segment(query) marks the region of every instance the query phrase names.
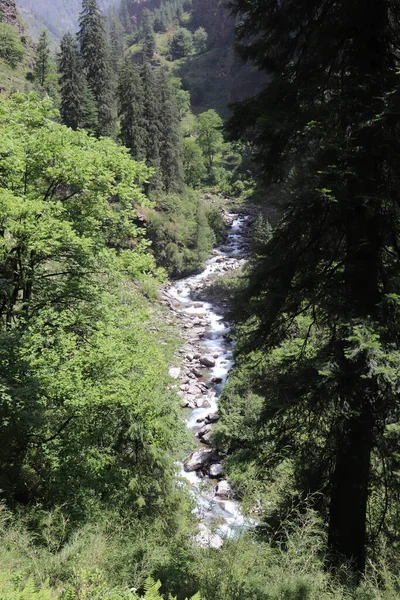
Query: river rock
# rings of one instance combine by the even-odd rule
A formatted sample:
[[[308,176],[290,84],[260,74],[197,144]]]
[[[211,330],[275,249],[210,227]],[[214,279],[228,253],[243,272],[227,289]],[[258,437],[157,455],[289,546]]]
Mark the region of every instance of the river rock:
[[[221,498],[225,498],[227,499],[231,498],[233,494],[232,489],[229,483],[225,480],[221,480],[217,485],[215,489],[215,495]]]
[[[211,431],[202,436],[201,440],[202,442],[203,443],[207,445],[211,444],[211,439],[212,433]]]
[[[194,452],[191,456],[184,464],[184,468],[186,472],[190,472],[197,471],[203,469],[217,459],[216,455],[214,451],[210,449],[201,449],[201,450]]]
[[[214,358],[210,355],[204,355],[200,357],[200,363],[204,365],[205,366],[210,368],[215,366],[215,362]]]
[[[203,396],[201,396],[196,400],[196,404],[197,408],[206,408],[210,407],[210,404],[207,398]]]
[[[177,367],[170,367],[169,370],[169,374],[173,379],[177,379],[180,377],[181,373],[181,368]]]
[[[193,354],[189,353],[186,355],[186,359],[190,361],[190,362],[192,361],[194,357]]]
[[[207,527],[207,526],[201,523],[199,526],[199,533],[196,535],[195,540],[196,544],[201,547],[205,547],[215,549],[220,549],[223,545],[223,540],[220,536],[216,534],[211,532]]]
[[[211,431],[211,426],[212,425],[209,424],[205,425],[199,429],[196,435],[200,438]]]
[[[222,463],[215,463],[217,464],[212,464],[209,468],[209,477],[212,478],[217,478],[222,476],[224,472],[224,468]],[[204,436],[203,439],[204,441]]]
[[[205,418],[205,423],[214,423],[218,421],[220,417],[218,413],[209,413]]]
[[[197,377],[202,377],[203,375],[202,371],[200,371],[197,367],[196,369],[195,367],[191,369],[191,373],[192,373]]]

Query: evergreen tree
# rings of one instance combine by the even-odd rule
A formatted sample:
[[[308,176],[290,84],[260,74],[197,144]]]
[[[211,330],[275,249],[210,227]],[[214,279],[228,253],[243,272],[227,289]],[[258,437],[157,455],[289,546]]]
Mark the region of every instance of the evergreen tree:
[[[78,37],[84,72],[90,89],[96,101],[98,114],[98,120],[97,135],[107,135],[112,132],[114,123],[113,104],[112,76],[110,66],[110,59],[104,22],[96,0],[83,0],[79,23]]]
[[[49,39],[48,34],[45,28],[40,35],[38,44],[36,50],[36,58],[34,70],[34,74],[35,78],[41,86],[44,86],[47,76],[49,75],[51,63],[50,54]]]
[[[61,40],[58,65],[61,99],[60,112],[63,123],[75,130],[82,125],[84,110],[84,77],[81,67],[79,54],[76,41],[70,33],[66,33]]]
[[[142,81],[140,75],[131,58],[127,57],[119,73],[118,92],[118,111],[121,129],[119,137],[122,142],[126,147],[130,148],[132,156],[137,160],[143,160],[146,156],[145,138],[146,134],[143,114],[144,110],[144,99],[142,85]]]
[[[110,9],[109,14],[108,28],[109,34],[110,56],[113,73],[118,73],[121,64],[123,60],[125,48],[124,27],[118,15],[114,10]]]
[[[121,0],[119,6],[119,17],[122,24],[124,28],[126,33],[128,34],[132,32],[132,24],[131,19],[129,13],[129,0]]]
[[[182,183],[182,170],[180,152],[181,141],[179,112],[174,91],[168,77],[168,73],[164,70],[160,70],[158,77],[158,87],[160,95],[160,112],[159,116],[160,146],[159,150],[160,158],[160,164],[163,186],[167,192],[179,189]]]
[[[155,50],[156,46],[154,29],[153,18],[152,14],[147,8],[143,12],[142,22],[143,36],[143,61],[146,62],[150,61],[153,57]]]
[[[263,419],[267,419],[270,442],[278,452],[289,446],[295,459],[297,481],[303,492],[324,491],[318,506],[324,511],[324,499],[328,499],[329,543],[334,553],[352,561],[360,572],[366,561],[367,510],[375,452],[381,449],[387,424],[399,418],[399,361],[395,350],[400,342],[399,285],[397,271],[400,226],[398,209],[399,167],[399,130],[396,126],[400,98],[397,62],[399,1],[384,0],[325,3],[302,0],[279,2],[236,0],[230,5],[241,18],[239,37],[246,41],[241,53],[273,76],[268,88],[257,97],[237,107],[230,124],[232,136],[253,142],[267,182],[278,184],[286,194],[285,215],[252,275],[248,313],[253,321],[251,341],[268,354],[294,336],[297,315],[307,314],[311,324],[296,352],[283,361],[280,369],[270,367],[260,384],[266,399]]]
[[[161,188],[162,184],[160,164],[160,145],[161,141],[160,122],[160,92],[154,68],[149,63],[145,63],[142,68],[141,79],[142,77],[143,96],[144,100],[143,107],[143,120],[145,132],[144,140],[145,156],[146,164],[155,168],[155,173],[152,178],[148,188]]]

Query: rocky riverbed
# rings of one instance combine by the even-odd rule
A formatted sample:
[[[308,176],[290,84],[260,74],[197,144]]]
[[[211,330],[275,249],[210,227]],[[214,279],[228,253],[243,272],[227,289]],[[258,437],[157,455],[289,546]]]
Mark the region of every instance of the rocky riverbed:
[[[210,283],[218,276],[243,266],[248,251],[249,233],[253,220],[253,216],[233,214],[223,211],[224,217],[228,226],[225,242],[216,249],[201,273],[175,282],[163,290],[164,301],[177,318],[186,343],[181,349],[182,358],[180,366],[170,367],[170,375],[174,378],[184,406],[188,409],[187,424],[194,434],[198,447],[182,464],[182,475],[190,482],[197,506],[196,512],[200,522],[197,543],[215,548],[221,547],[225,538],[232,536],[250,524],[243,516],[230,484],[224,477],[223,459],[210,445],[213,424],[219,420],[218,398],[222,391],[229,371],[233,364],[233,343],[230,337],[231,327],[216,304],[202,300]]]

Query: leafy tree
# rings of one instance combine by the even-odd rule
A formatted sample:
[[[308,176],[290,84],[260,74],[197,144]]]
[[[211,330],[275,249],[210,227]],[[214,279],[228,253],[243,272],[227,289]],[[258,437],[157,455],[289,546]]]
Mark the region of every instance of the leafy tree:
[[[0,23],[0,57],[4,60],[14,69],[24,58],[26,50],[15,28],[5,23]]]
[[[44,86],[46,79],[50,72],[50,51],[48,34],[45,28],[40,35],[38,44],[36,50],[36,57],[35,61],[34,74],[35,78],[41,86]]]
[[[200,147],[193,138],[187,137],[182,140],[182,149],[181,151],[183,168],[184,170],[185,182],[190,186],[195,188],[199,186],[206,173],[205,161]]]
[[[203,27],[200,27],[194,32],[193,37],[193,42],[195,50],[198,53],[204,53],[207,49],[208,35],[206,31]]]
[[[110,64],[110,57],[103,17],[100,11],[96,0],[83,0],[79,23],[78,38],[84,73],[89,87],[96,101],[98,114],[98,122],[97,135],[107,135],[112,132],[114,123],[114,103],[112,87],[112,78]]]
[[[211,173],[216,157],[223,147],[223,136],[221,131],[223,123],[222,119],[215,110],[211,109],[197,116],[195,128],[198,138],[198,143],[200,146],[206,159],[207,168],[209,173]]]
[[[190,92],[182,88],[182,80],[178,77],[170,77],[170,82],[174,89],[176,100],[180,118],[182,119],[189,113],[190,109]]]
[[[185,57],[190,55],[193,51],[193,37],[190,31],[185,28],[180,27],[176,29],[176,30],[169,44],[169,48],[171,55],[173,59],[177,59]]]
[[[40,101],[37,96],[15,95],[0,104],[0,150],[3,188],[0,194],[2,243],[0,257],[2,288],[0,311],[0,351],[1,435],[6,442],[0,453],[1,489],[10,504],[40,502],[47,507],[62,504],[72,520],[80,518],[97,502],[109,502],[130,513],[150,514],[172,491],[174,466],[172,456],[176,436],[170,434],[178,420],[167,389],[167,371],[162,352],[152,340],[146,324],[148,316],[142,300],[114,290],[124,271],[135,277],[156,271],[136,221],[136,206],[150,204],[139,189],[150,173],[145,166],[131,160],[127,150],[106,138],[99,140],[54,122],[50,100]],[[124,244],[136,250],[123,250]],[[118,247],[118,254],[109,247]]]
[[[251,339],[265,354],[266,365],[258,381],[266,399],[261,421],[267,422],[269,444],[278,453],[289,447],[294,458],[298,486],[304,492],[324,491],[328,506],[320,498],[319,509],[328,513],[330,548],[353,563],[362,572],[366,561],[367,509],[372,478],[376,448],[381,448],[385,427],[399,416],[398,387],[399,289],[395,266],[398,259],[397,242],[400,231],[396,196],[392,191],[398,188],[398,155],[390,150],[399,144],[398,130],[391,125],[399,107],[397,59],[398,31],[394,25],[399,13],[399,4],[382,0],[368,4],[337,2],[333,4],[299,2],[271,3],[236,0],[230,5],[241,18],[239,37],[246,41],[241,52],[273,76],[270,85],[257,97],[237,107],[231,123],[232,134],[253,142],[266,182],[275,183],[285,197],[285,214],[251,279],[249,310]],[[307,315],[308,324],[300,329],[300,314]]]

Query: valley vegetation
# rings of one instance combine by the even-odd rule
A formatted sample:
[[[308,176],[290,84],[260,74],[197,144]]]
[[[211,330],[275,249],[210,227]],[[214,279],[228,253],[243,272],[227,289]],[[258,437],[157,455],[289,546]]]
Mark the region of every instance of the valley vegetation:
[[[3,90],[0,105],[0,429],[0,598],[7,600],[173,600],[397,600],[400,595],[399,560],[399,427],[398,142],[398,1],[358,2],[274,2],[231,0],[241,55],[264,72],[265,89],[233,107],[226,125],[205,91],[205,110],[194,110],[189,86],[179,76],[195,57],[208,57],[208,32],[194,21],[189,0],[160,0],[144,8],[130,0],[123,0],[104,16],[95,0],[83,0],[77,34],[65,31],[55,56],[45,29],[33,50],[25,35],[9,24],[0,23],[0,66],[6,78],[14,73],[15,88]],[[220,400],[221,418],[213,431],[212,444],[225,458],[226,471],[244,510],[256,524],[217,550],[197,546],[193,499],[179,476],[179,462],[193,450],[178,394],[168,372],[181,343],[175,322],[159,299],[159,288],[169,279],[199,272],[216,244],[224,239],[225,227],[220,208],[227,199],[256,213],[248,263],[239,274],[216,281],[212,293],[229,299],[236,343],[235,364]]]

